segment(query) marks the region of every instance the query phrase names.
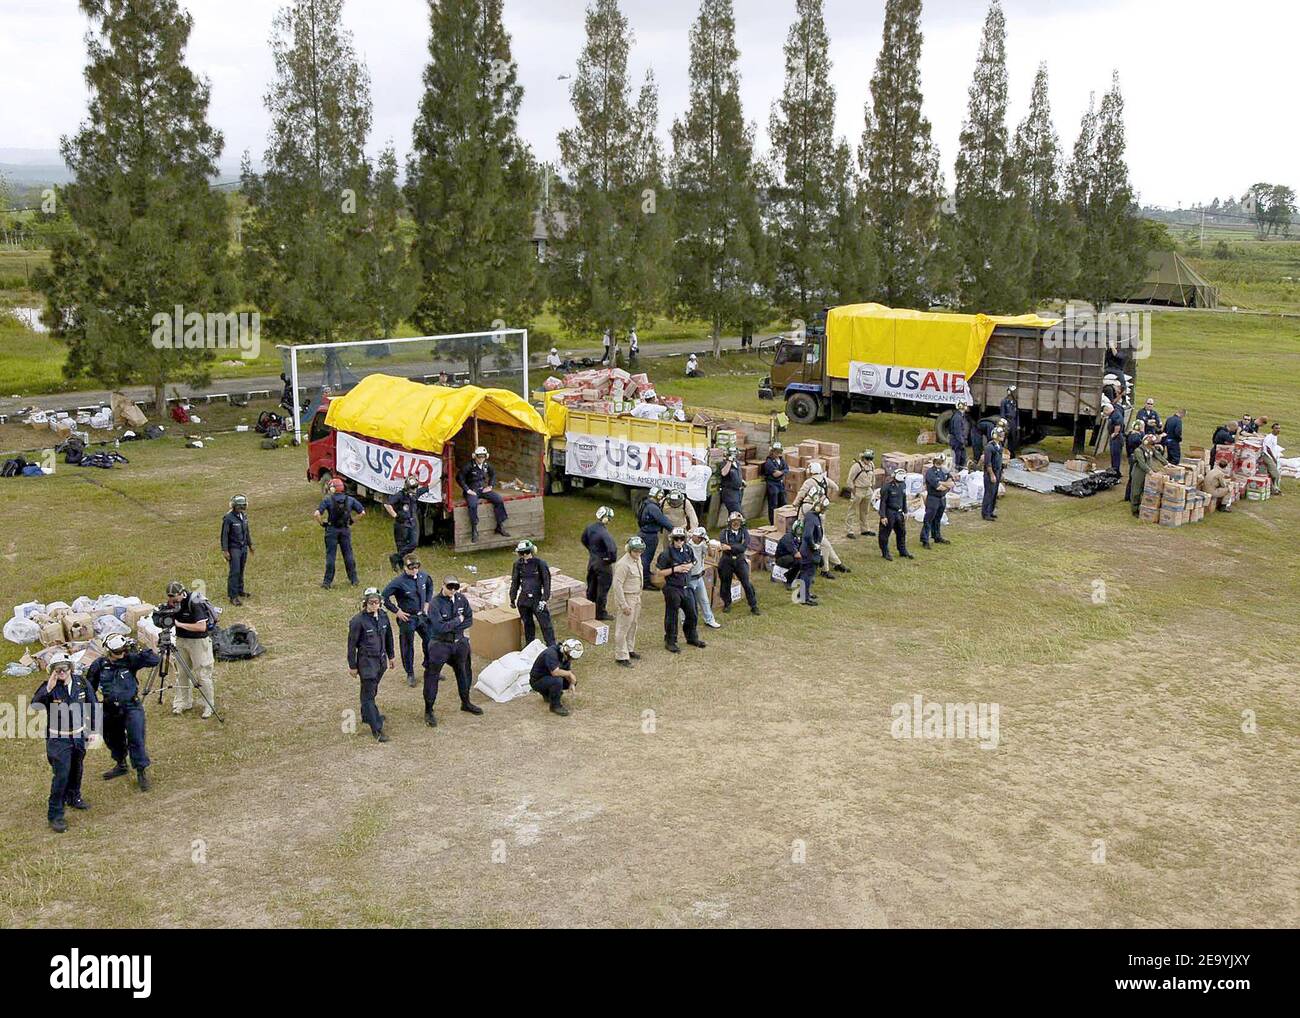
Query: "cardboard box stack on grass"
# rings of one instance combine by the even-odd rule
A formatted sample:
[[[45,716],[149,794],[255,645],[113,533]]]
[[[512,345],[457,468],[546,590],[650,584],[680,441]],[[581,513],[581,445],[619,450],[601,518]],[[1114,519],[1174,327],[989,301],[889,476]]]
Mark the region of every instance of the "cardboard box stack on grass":
[[[1211,468],[1212,456],[1210,450],[1189,446],[1180,465],[1167,465],[1147,475],[1139,512],[1140,521],[1175,527],[1199,521],[1216,510],[1215,502],[1206,491],[1206,476]],[[1243,497],[1258,500],[1266,499],[1271,488],[1267,475],[1258,471],[1258,456],[1263,441],[1248,435],[1231,446],[1221,445],[1213,452],[1213,462],[1229,466],[1233,469],[1230,481],[1233,502]]]
[[[500,576],[482,579],[461,589],[474,613],[473,624],[468,632],[473,658],[473,670],[476,675],[486,666],[503,655],[523,649],[523,630],[518,611],[509,607],[510,576]],[[551,587],[551,598],[547,605],[554,620],[567,614],[570,600],[585,593],[585,583],[553,569]]]

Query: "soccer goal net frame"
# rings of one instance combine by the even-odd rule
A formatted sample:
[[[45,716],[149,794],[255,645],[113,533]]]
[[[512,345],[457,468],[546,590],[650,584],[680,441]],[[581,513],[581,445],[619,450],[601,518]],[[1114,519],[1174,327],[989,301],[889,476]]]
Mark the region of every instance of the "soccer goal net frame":
[[[302,437],[302,406],[300,394],[298,357],[299,353],[421,343],[430,344],[445,340],[456,340],[483,337],[502,340],[509,336],[517,336],[521,339],[522,397],[526,400],[530,400],[529,379],[529,334],[527,329],[517,328],[505,328],[463,333],[381,339],[361,340],[311,344],[278,344],[277,349],[287,352],[289,363],[289,380],[293,406],[293,425],[295,445],[300,444]]]

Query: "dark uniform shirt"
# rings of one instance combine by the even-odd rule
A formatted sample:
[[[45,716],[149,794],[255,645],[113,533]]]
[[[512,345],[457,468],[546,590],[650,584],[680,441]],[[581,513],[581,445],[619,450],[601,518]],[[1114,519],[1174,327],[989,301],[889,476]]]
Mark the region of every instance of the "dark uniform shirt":
[[[488,487],[495,488],[496,473],[494,468],[488,463],[480,465],[472,460],[457,473],[457,479],[463,491],[471,491],[476,494]]]
[[[769,458],[764,460],[760,468],[760,473],[769,487],[784,487],[785,474],[789,471],[784,457]],[[781,477],[773,476],[779,472]]]
[[[388,501],[396,514],[394,524],[412,527],[416,525],[416,517],[418,509],[418,498],[420,494],[428,490],[423,488],[413,494],[403,491],[391,496]]]
[[[153,651],[146,649],[127,654],[115,662],[106,656],[98,659],[89,667],[86,677],[93,689],[102,696],[105,703],[126,704],[137,700],[139,689],[137,673],[140,669],[156,666],[160,659]]]
[[[404,573],[394,578],[384,589],[381,596],[385,608],[392,613],[400,610],[412,616],[424,611],[424,606],[431,601],[433,594],[433,584],[430,575],[422,570],[412,577]]]
[[[73,675],[67,683],[58,683],[47,691],[43,682],[32,697],[32,704],[44,706],[47,712],[47,740],[60,739],[85,739],[93,726],[94,713],[98,703],[94,688],[86,677]]]
[[[588,525],[581,536],[581,543],[589,552],[589,564],[593,566],[600,566],[612,564],[618,557],[617,548],[613,539],[604,524],[598,521]]]
[[[738,530],[734,530],[729,526],[722,531],[719,538],[723,545],[724,552],[730,555],[735,559],[744,557],[749,547],[749,532],[743,524]]]
[[[353,617],[349,626],[348,649],[348,665],[350,670],[357,670],[359,659],[377,660],[383,658],[390,659],[394,657],[394,644],[391,625],[387,614],[382,610],[373,615],[363,610]]]
[[[647,497],[640,505],[637,515],[639,529],[643,532],[649,534],[656,534],[661,530],[671,530],[673,526],[657,503]]]
[[[905,512],[907,504],[907,491],[905,482],[894,480],[885,485],[881,490],[880,503],[880,510],[882,518],[890,513],[898,513]]]
[[[1161,429],[1161,419],[1159,413],[1153,408],[1148,408],[1144,407],[1135,414],[1137,420],[1142,422],[1146,432],[1159,432]]]
[[[799,540],[796,536],[793,531],[788,531],[778,540],[776,552],[776,557],[794,557],[799,551]]]
[[[695,560],[694,553],[684,544],[680,548],[670,544],[670,546],[660,553],[657,560],[657,568],[661,570],[667,570],[683,564],[694,564]],[[666,579],[666,585],[685,589],[687,585],[688,573],[670,573]]]
[[[955,411],[949,423],[950,443],[960,447],[965,446],[969,441],[971,422],[965,413]]]
[[[1212,440],[1212,445],[1230,445],[1234,444],[1234,435],[1228,430],[1226,426],[1220,426],[1214,433]]]
[[[545,561],[534,555],[529,559],[517,558],[512,567],[510,597],[510,602],[514,605],[518,599],[528,603],[540,601],[549,601],[551,590],[551,572],[548,565]]]
[[[1001,480],[1003,468],[1003,451],[1001,446],[992,442],[985,446],[983,457],[983,463],[986,473],[986,484],[987,482],[987,469],[993,469],[996,479]]]
[[[943,498],[946,493],[940,489],[940,485],[947,482],[950,476],[947,470],[941,467],[933,466],[925,471],[924,478],[927,497],[934,498]]]
[[[734,491],[743,491],[745,487],[742,468],[740,462],[732,462],[730,470],[726,473],[721,473],[720,478],[721,488],[725,490]]]
[[[820,561],[820,546],[824,537],[821,516],[815,511],[810,509],[804,516],[804,527],[800,546],[801,558],[804,563]]]
[[[1123,429],[1125,416],[1122,407],[1115,406],[1108,418],[1108,433],[1113,439],[1116,428]]]
[[[221,534],[221,547],[224,553],[232,548],[252,548],[251,531],[246,513],[231,510],[223,516]]]
[[[326,524],[332,527],[343,528],[351,526],[351,516],[364,514],[364,506],[354,497],[345,493],[335,493],[325,497],[318,506],[318,510],[322,515]]]
[[[468,601],[463,594],[457,593],[450,597],[440,592],[432,600],[429,615],[430,625],[435,640],[446,643],[455,643],[472,624],[473,613]]]
[[[533,662],[530,672],[530,682],[551,676],[556,669],[568,670],[570,666],[570,661],[566,659],[557,645],[550,645]]]
[[[1182,442],[1183,434],[1182,419],[1177,415],[1171,415],[1165,423],[1165,432],[1166,438],[1165,443],[1168,447],[1178,445]]]

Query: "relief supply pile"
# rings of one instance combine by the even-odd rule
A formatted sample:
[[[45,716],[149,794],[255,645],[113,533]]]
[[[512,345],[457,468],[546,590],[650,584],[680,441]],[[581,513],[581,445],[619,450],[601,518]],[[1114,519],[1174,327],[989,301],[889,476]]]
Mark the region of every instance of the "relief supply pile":
[[[72,657],[74,670],[82,674],[93,662],[104,654],[103,639],[112,634],[132,636],[143,646],[156,649],[159,631],[152,621],[154,606],[136,597],[105,594],[94,599],[84,596],[77,597],[72,603],[57,601],[46,604],[34,601],[15,606],[12,617],[3,626],[3,637],[10,642],[23,646],[40,642],[42,650],[25,654],[21,663],[25,666],[35,665],[44,670],[50,658],[61,651]]]

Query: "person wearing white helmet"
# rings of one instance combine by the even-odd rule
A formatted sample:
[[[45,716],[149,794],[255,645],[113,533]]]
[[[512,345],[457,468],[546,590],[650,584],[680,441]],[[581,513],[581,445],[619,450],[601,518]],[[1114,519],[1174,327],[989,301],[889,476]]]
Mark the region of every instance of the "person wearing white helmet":
[[[613,599],[614,621],[613,645],[616,665],[629,668],[632,660],[637,660],[641,657],[636,651],[636,638],[641,608],[641,596],[644,584],[643,569],[641,557],[645,544],[640,536],[634,536],[627,541],[625,554],[619,558],[613,570],[611,590]]]
[[[752,615],[761,614],[757,604],[756,592],[751,581],[747,553],[749,549],[750,536],[742,513],[732,513],[729,517],[727,527],[721,531],[719,539],[723,553],[717,570],[724,613],[730,612],[732,601],[732,578],[739,580]]]
[[[906,529],[907,493],[905,481],[906,472],[896,468],[890,481],[881,488],[879,507],[880,521],[878,541],[882,556],[885,560],[892,561],[893,557],[889,550],[889,534],[894,533],[898,552],[901,557],[911,559],[915,557],[906,549]]]
[[[1004,434],[1000,428],[994,430],[984,447],[981,462],[984,487],[981,516],[984,521],[996,520],[996,505],[998,494],[998,487],[1002,476],[1004,461],[1001,441]]]
[[[546,361],[548,368],[553,371],[557,371],[561,369],[563,363],[557,348],[552,347],[548,353]]]
[[[636,516],[639,532],[644,545],[642,556],[643,568],[643,589],[651,589],[652,568],[659,541],[659,537],[662,532],[671,532],[673,527],[663,510],[665,494],[659,487],[650,488],[648,495],[637,505]]]
[[[375,587],[369,587],[363,593],[360,611],[350,620],[347,644],[347,660],[349,671],[360,682],[360,705],[362,722],[370,727],[373,736],[379,743],[389,742],[389,737],[384,731],[385,718],[378,710],[376,699],[382,675],[395,666],[395,652],[392,628],[388,615],[383,609],[381,591]]]
[[[86,679],[74,674],[72,659],[66,653],[60,652],[52,656],[48,664],[49,676],[32,697],[32,706],[45,708],[47,714],[46,753],[52,773],[46,820],[57,834],[67,830],[65,812],[67,807],[85,811],[90,806],[82,797],[82,784],[87,738],[95,730],[98,704],[94,689]]]
[[[704,581],[705,557],[709,544],[707,532],[704,527],[696,527],[688,532],[687,547],[694,557],[694,562],[687,576],[687,586],[694,598],[698,614],[709,628],[716,629],[721,628],[712,611],[710,593]]]
[[[562,702],[563,691],[576,688],[576,676],[572,669],[573,664],[583,656],[584,646],[578,639],[566,639],[562,643],[549,645],[534,661],[530,670],[529,681],[530,687],[547,701],[551,712],[561,716],[568,716],[569,711]]]
[[[253,544],[247,515],[248,501],[246,496],[238,494],[230,499],[230,511],[223,516],[220,539],[220,544],[224,557],[228,564],[227,593],[229,604],[240,605],[242,599],[250,596],[244,588],[244,572],[247,561],[253,552]]]
[[[510,536],[504,525],[508,515],[503,497],[496,490],[496,472],[489,462],[489,453],[486,447],[480,446],[474,450],[471,460],[457,472],[457,480],[464,495],[471,527],[471,542],[478,542],[478,506],[481,500],[492,504],[496,525],[493,533],[506,537]]]
[[[788,472],[788,463],[785,458],[783,445],[778,441],[771,444],[767,456],[760,467],[760,474],[765,484],[765,495],[770,525],[774,525],[775,510],[786,504],[785,491],[785,478]]]
[[[680,653],[677,641],[679,625],[678,612],[684,616],[684,629],[688,644],[694,647],[703,648],[707,645],[698,638],[698,617],[694,595],[688,588],[688,576],[695,563],[695,557],[687,545],[687,534],[683,528],[674,528],[671,533],[669,547],[660,553],[656,561],[656,575],[664,580],[665,615],[664,620],[665,646],[670,653]]]
[[[607,611],[607,601],[612,579],[613,566],[618,556],[617,547],[607,527],[615,515],[612,507],[602,506],[596,511],[596,519],[585,528],[580,539],[588,554],[586,598],[596,604],[596,617],[598,621],[607,621],[613,618]]]
[[[699,369],[699,364],[697,355],[692,352],[688,357],[685,371],[687,378],[694,378],[701,377],[701,373]]]
[[[813,592],[813,585],[817,567],[822,564],[822,550],[824,543],[823,515],[829,506],[829,499],[823,496],[809,503],[803,516],[799,550],[799,602],[806,606],[817,606],[819,602]]]
[[[968,405],[964,400],[957,403],[948,425],[948,442],[954,458],[954,468],[959,471],[965,469],[967,458],[967,447],[970,441],[971,423],[968,414]]]
[[[872,501],[876,486],[874,451],[868,449],[861,452],[849,471],[846,486],[851,496],[851,500],[847,520],[847,538],[856,540],[860,536],[874,536],[875,532],[869,528]]]
[[[820,461],[814,461],[808,465],[807,478],[792,501],[801,519],[813,505],[824,498],[828,503],[839,491],[839,484],[827,475],[824,464]],[[846,573],[851,572],[850,568],[842,562],[830,540],[823,535],[820,541],[821,575],[828,579],[835,579],[832,571]]]
[[[684,527],[688,533],[700,525],[697,513],[693,504],[687,499],[684,491],[673,490],[666,494],[662,507],[663,513],[673,527]]]
[[[121,634],[110,634],[103,639],[105,655],[92,663],[86,677],[91,686],[102,697],[103,709],[102,722],[104,741],[114,761],[114,767],[103,774],[104,780],[110,780],[129,773],[126,763],[128,757],[137,774],[138,787],[144,793],[152,787],[147,771],[151,762],[146,746],[146,729],[144,712],[140,697],[138,673],[141,669],[157,667],[160,660],[156,653],[147,649],[136,649],[135,641]]]
[[[551,594],[552,573],[549,565],[536,554],[536,547],[532,540],[520,540],[516,547],[516,560],[512,567],[509,600],[510,607],[517,609],[523,623],[525,646],[535,639],[537,627],[541,629],[543,642],[549,645],[555,643],[555,635],[548,604]]]

